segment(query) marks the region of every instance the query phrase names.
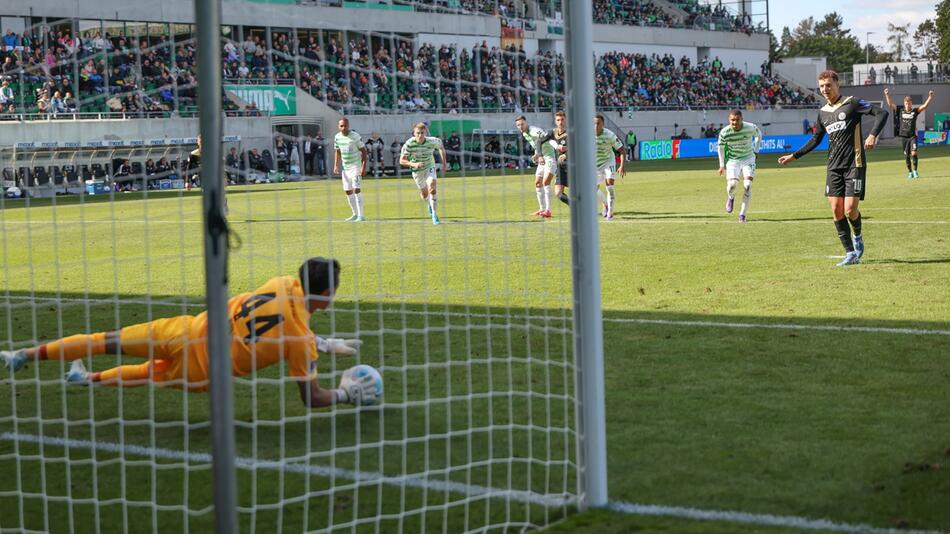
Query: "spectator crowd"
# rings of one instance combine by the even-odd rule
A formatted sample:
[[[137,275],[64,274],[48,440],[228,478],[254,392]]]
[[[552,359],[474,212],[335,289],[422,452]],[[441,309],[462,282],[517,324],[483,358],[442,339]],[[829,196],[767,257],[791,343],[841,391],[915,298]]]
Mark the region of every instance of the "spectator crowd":
[[[393,34],[308,30],[286,31],[230,27],[235,30],[222,39],[222,73],[227,84],[290,84],[345,113],[426,111],[452,113],[505,111],[516,112],[561,108],[564,89],[564,57],[549,50],[528,55],[521,46],[491,46],[485,41],[470,47],[447,44],[416,46],[411,37]],[[193,34],[112,35],[102,28],[73,34],[69,21],[62,25],[48,27],[46,33],[8,31],[0,44],[0,108],[4,115],[35,114],[54,116],[76,112],[116,112],[148,117],[194,114],[197,110],[196,49]],[[605,108],[689,108],[707,106],[764,107],[812,103],[809,97],[766,75],[748,75],[734,68],[725,68],[718,58],[691,66],[688,58],[610,52],[597,58],[596,87],[598,105]],[[660,24],[664,14],[646,0],[596,0],[597,15],[614,24],[645,20]],[[462,7],[475,12],[497,11],[509,16],[516,8],[512,2],[462,1]],[[230,95],[221,95],[228,114],[260,115],[263,111]],[[442,2],[418,2],[434,9],[444,7]]]

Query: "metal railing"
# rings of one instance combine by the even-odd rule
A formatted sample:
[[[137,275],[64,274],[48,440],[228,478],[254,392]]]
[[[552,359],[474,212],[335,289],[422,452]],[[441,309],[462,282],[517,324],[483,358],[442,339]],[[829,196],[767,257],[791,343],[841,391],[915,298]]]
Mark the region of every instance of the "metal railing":
[[[926,66],[915,73],[907,69],[896,69],[889,74],[880,70],[875,69],[874,75],[869,71],[861,70],[839,73],[841,84],[846,86],[865,85],[897,85],[939,83],[950,83],[950,72],[945,71],[942,66],[937,66],[931,71]]]

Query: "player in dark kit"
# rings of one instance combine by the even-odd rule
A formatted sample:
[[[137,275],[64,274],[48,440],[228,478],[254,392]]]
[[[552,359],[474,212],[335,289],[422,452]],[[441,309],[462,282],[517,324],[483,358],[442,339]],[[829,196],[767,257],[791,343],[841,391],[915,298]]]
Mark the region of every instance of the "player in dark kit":
[[[905,96],[903,102],[903,108],[898,109],[891,97],[889,89],[885,87],[884,94],[888,108],[894,113],[897,121],[897,130],[896,134],[901,140],[906,164],[908,171],[908,179],[914,179],[919,177],[917,170],[918,165],[917,142],[917,117],[925,111],[932,101],[934,94],[933,90],[929,91],[927,100],[920,106],[914,108],[911,96]]]
[[[840,240],[846,251],[846,257],[837,266],[857,264],[864,252],[859,201],[864,199],[866,188],[866,167],[865,149],[873,149],[889,115],[887,111],[866,101],[840,94],[838,76],[835,71],[823,71],[818,78],[819,91],[828,101],[819,111],[814,136],[801,148],[793,154],[784,155],[778,159],[779,165],[784,165],[807,154],[819,144],[827,133],[829,137],[829,149],[826,184],[826,194],[833,212],[834,223]],[[861,121],[864,115],[871,115],[875,117],[874,127],[862,145]]]
[[[555,128],[539,141],[539,145],[552,140],[558,145],[557,151],[558,171],[555,186],[555,196],[563,203],[569,205],[569,198],[565,192],[565,188],[569,187],[567,160],[567,143],[566,114],[562,111],[555,112]]]

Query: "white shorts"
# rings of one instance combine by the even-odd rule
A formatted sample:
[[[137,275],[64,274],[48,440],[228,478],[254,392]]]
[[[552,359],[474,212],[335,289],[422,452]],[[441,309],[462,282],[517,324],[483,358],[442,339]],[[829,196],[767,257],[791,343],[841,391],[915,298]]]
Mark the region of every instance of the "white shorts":
[[[548,175],[557,176],[558,172],[558,166],[556,158],[544,156],[543,163],[538,165],[536,169],[536,178],[543,178]]]
[[[436,181],[437,177],[436,168],[432,167],[426,170],[422,170],[412,171],[412,177],[419,189],[422,190],[428,189],[429,186]]]
[[[615,163],[611,162],[597,169],[597,181],[598,185],[614,178],[616,171]]]
[[[344,190],[349,191],[361,188],[361,173],[360,175],[361,167],[343,167],[341,175]]]
[[[726,174],[727,180],[738,180],[741,178],[752,178],[755,176],[756,162],[755,158],[751,158],[744,160],[729,160],[726,164]]]

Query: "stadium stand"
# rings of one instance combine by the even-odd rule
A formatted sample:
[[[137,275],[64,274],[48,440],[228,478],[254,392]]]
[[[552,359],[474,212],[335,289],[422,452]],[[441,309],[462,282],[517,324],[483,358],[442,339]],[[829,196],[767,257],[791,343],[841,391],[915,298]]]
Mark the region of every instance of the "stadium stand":
[[[298,43],[290,32],[244,27],[244,41],[228,40],[222,44],[223,75],[230,84],[294,84],[309,94],[346,113],[431,111],[438,112],[546,111],[560,106],[554,95],[563,92],[563,58],[549,51],[530,56],[513,45],[503,49],[482,43],[471,48],[423,44],[416,49],[408,37],[312,30],[298,33]],[[135,117],[190,116],[196,111],[195,49],[193,36],[160,34],[140,38],[88,32],[72,37],[69,18],[44,34],[6,34],[0,58],[0,72],[5,88],[0,87],[0,100],[5,114],[34,114],[43,117],[72,113],[120,113]],[[811,104],[812,98],[771,77],[746,74],[714,64],[685,65],[671,57],[610,52],[597,58],[597,103],[604,108],[643,108],[686,109],[698,106],[733,106],[755,108]],[[232,115],[261,113],[224,98],[226,112]],[[621,11],[620,21],[631,12]]]

